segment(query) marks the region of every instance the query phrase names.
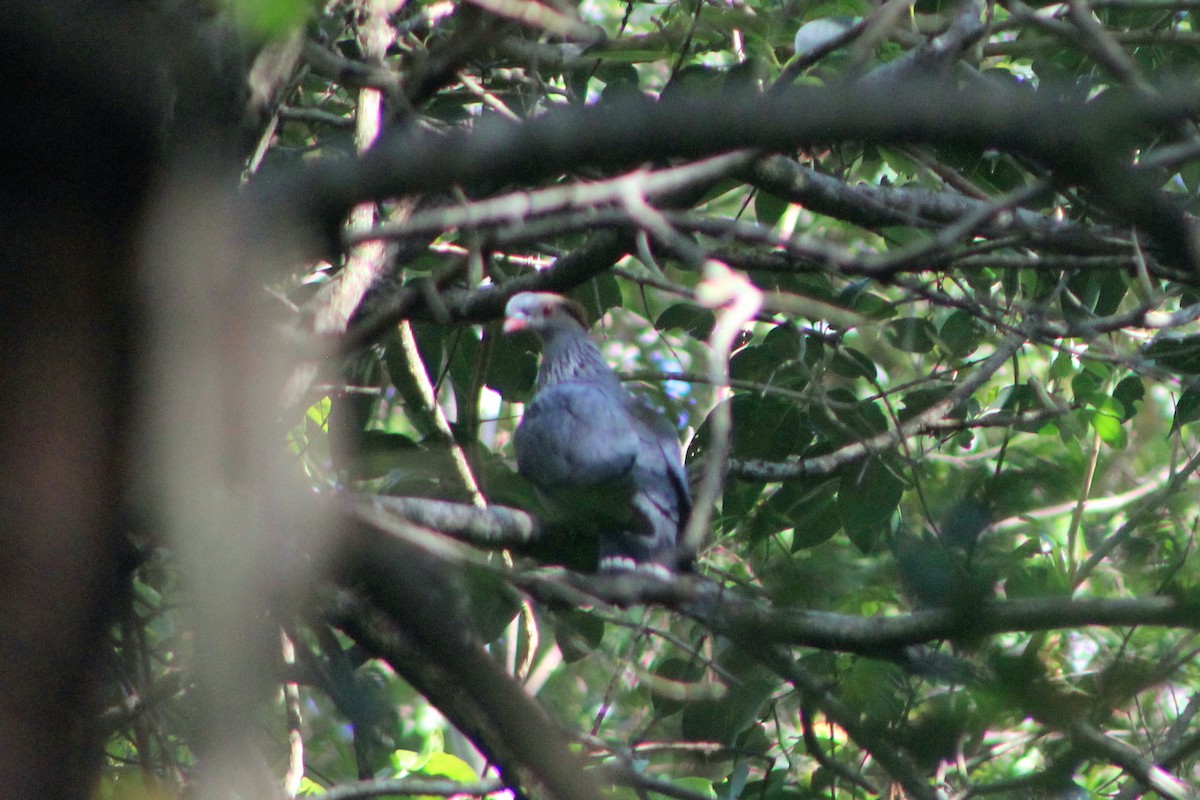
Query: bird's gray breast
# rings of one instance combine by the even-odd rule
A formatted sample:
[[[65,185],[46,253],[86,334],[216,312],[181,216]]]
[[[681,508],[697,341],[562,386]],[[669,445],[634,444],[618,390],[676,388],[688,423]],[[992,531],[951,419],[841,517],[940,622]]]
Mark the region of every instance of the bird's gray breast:
[[[627,516],[639,446],[636,420],[631,418],[621,398],[606,387],[585,382],[556,384],[541,392],[526,409],[524,417],[515,434],[514,443],[520,473],[530,480],[558,511],[573,518],[582,513],[607,516]]]

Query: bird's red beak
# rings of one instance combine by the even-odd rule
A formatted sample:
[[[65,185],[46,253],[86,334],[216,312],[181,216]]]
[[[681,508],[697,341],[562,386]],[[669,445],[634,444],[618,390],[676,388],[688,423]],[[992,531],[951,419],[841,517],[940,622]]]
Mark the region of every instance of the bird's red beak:
[[[507,317],[503,324],[503,333],[510,334],[523,330],[527,327],[527,320],[523,317],[519,316]]]

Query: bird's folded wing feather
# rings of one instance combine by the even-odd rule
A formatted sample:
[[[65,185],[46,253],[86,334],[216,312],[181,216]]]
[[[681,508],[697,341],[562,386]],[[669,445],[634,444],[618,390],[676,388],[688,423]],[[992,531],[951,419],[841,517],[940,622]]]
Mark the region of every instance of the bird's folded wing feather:
[[[639,456],[640,440],[637,421],[632,417],[622,397],[610,387],[583,381],[558,384],[542,391],[528,407],[514,442],[523,473],[536,485],[545,490],[575,486],[590,487],[622,481],[629,476]]]
[[[680,457],[680,446],[675,429],[658,411],[639,398],[627,395],[626,407],[639,437],[636,484],[639,492],[659,511],[679,523],[689,517],[691,506],[686,475]]]

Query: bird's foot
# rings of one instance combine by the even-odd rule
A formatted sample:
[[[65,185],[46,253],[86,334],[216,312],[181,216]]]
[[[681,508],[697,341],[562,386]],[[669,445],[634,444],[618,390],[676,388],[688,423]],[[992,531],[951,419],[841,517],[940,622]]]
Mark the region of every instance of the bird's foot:
[[[599,561],[599,573],[609,575],[633,572],[646,575],[652,575],[661,579],[668,580],[672,578],[672,571],[663,564],[651,562],[639,562],[627,556],[606,556]]]

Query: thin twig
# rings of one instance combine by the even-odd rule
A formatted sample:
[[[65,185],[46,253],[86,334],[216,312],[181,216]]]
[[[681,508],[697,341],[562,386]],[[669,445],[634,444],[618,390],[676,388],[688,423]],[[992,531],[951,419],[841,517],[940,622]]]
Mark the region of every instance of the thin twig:
[[[755,318],[763,302],[763,295],[743,274],[734,272],[720,262],[710,261],[706,264],[704,280],[697,289],[697,300],[717,312],[717,321],[710,336],[709,369],[710,382],[715,388],[715,406],[709,417],[710,435],[706,467],[693,507],[692,516],[684,535],[682,544],[684,552],[696,552],[707,536],[715,503],[722,489],[732,445],[732,409],[728,401],[732,394],[729,385],[729,359],[736,339],[746,325]]]

